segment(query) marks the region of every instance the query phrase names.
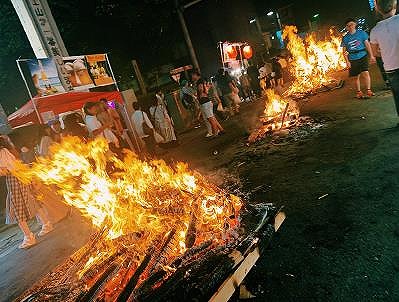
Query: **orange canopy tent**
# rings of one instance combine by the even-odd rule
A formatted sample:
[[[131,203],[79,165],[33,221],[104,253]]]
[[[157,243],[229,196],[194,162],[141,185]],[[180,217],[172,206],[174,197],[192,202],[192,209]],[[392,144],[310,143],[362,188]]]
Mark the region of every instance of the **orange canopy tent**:
[[[8,121],[12,128],[21,127],[19,126],[34,124],[40,124],[42,120],[42,117],[40,121],[37,112],[41,115],[47,112],[51,112],[55,115],[57,115],[65,112],[77,110],[82,108],[87,101],[98,101],[103,98],[104,98],[110,101],[115,101],[123,104],[123,99],[121,94],[117,91],[113,91],[111,92],[71,92],[49,96],[31,99],[17,111],[8,116]]]

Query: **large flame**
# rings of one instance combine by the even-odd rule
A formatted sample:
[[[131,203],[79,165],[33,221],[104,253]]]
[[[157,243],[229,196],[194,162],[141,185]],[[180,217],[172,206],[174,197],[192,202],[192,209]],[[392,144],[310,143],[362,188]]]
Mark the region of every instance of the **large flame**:
[[[115,244],[121,236],[137,236],[133,247],[140,259],[155,240],[172,232],[178,237],[172,251],[175,257],[185,252],[188,233],[191,224],[195,221],[195,245],[207,240],[224,241],[227,230],[237,223],[241,201],[238,197],[228,194],[210,183],[201,174],[189,170],[186,164],[178,163],[172,167],[161,160],[144,161],[128,150],[123,161],[109,153],[107,143],[103,140],[99,139],[86,143],[75,137],[66,137],[61,144],[56,144],[51,147],[51,155],[47,158],[39,158],[31,169],[18,165],[13,173],[22,180],[38,179],[45,184],[55,186],[67,204],[79,209],[84,216],[90,219],[93,225],[100,229],[105,227],[107,231],[103,250],[90,258],[80,276],[87,269],[112,253]]]
[[[318,40],[314,33],[306,36],[303,40],[298,34],[298,29],[294,26],[286,26],[283,31],[283,39],[288,40],[287,47],[292,56],[290,67],[290,71],[294,77],[294,81],[287,92],[290,95],[312,91],[317,89],[328,83],[331,79],[329,75],[330,72],[337,71],[344,69],[346,65],[341,44],[341,37],[335,33],[331,28],[328,36],[323,40]]]

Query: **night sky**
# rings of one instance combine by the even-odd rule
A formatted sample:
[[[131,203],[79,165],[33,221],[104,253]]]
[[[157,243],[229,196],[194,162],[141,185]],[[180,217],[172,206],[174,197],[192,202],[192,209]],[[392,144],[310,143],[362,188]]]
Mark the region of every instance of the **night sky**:
[[[130,0],[48,0],[55,19],[70,55],[108,52],[119,83],[125,89],[131,87],[133,71],[130,60],[137,59],[144,72],[153,70],[160,66],[168,64],[175,67],[190,64],[179,23],[171,0],[134,1]],[[299,1],[229,0],[205,0],[186,10],[185,16],[203,72],[209,75],[216,71],[219,65],[216,47],[217,42],[222,40],[255,42],[256,36],[248,21],[255,16],[264,16],[268,11],[277,9],[289,4],[293,4],[295,15],[295,22],[300,26],[305,26],[313,14],[319,13],[321,24],[332,25],[342,24],[343,20],[348,17],[365,16],[369,15],[368,0],[342,1],[315,1],[307,0]],[[0,18],[0,101],[9,114],[26,101],[28,97],[14,61],[19,57],[30,58],[34,56],[17,16],[9,0],[0,3],[0,9],[3,13]]]

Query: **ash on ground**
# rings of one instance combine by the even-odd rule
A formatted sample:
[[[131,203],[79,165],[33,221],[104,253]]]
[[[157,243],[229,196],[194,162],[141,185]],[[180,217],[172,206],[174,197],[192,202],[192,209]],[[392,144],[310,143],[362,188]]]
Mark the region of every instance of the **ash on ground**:
[[[288,128],[282,129],[267,133],[264,137],[259,139],[252,144],[259,146],[265,144],[278,145],[286,144],[303,140],[317,132],[322,128],[326,127],[326,122],[321,121],[317,121],[312,118],[308,116],[300,116],[294,125]]]

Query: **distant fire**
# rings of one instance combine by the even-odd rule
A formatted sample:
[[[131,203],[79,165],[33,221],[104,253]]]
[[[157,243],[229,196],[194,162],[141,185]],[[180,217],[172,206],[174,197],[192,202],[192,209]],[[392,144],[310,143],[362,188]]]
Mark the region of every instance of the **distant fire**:
[[[248,139],[249,143],[252,143],[264,137],[268,133],[294,125],[299,116],[299,109],[295,101],[288,99],[284,98],[273,91],[273,90],[269,89],[266,92],[265,108],[262,116],[260,120],[262,124],[259,128],[252,132]]]
[[[124,160],[119,159],[109,152],[107,142],[99,139],[86,143],[75,137],[68,137],[60,144],[53,145],[50,158],[39,158],[31,169],[20,167],[13,174],[22,179],[38,179],[46,184],[56,186],[67,204],[79,209],[82,215],[90,219],[92,223],[102,234],[102,242],[99,249],[93,253],[79,273],[80,279],[91,268],[109,259],[124,249],[128,249],[135,268],[140,264],[150,247],[161,243],[168,238],[168,253],[158,265],[166,265],[183,253],[187,248],[198,245],[206,241],[223,244],[235,235],[233,230],[238,226],[238,218],[241,202],[239,198],[224,191],[213,185],[197,172],[189,170],[186,164],[178,163],[171,167],[161,160],[143,161],[130,151],[126,151]]]
[[[294,26],[286,26],[283,31],[283,38],[288,41],[287,47],[292,57],[290,64],[290,71],[294,78],[294,81],[286,93],[288,95],[294,95],[314,91],[329,83],[332,80],[329,74],[334,71],[338,71],[344,69],[346,65],[341,46],[341,36],[335,33],[331,28],[328,35],[324,40],[317,40],[315,33],[308,35],[303,40],[298,34],[298,29]]]

